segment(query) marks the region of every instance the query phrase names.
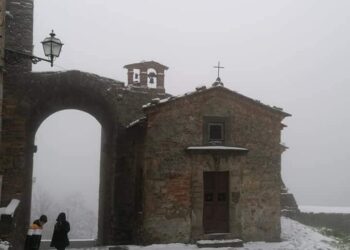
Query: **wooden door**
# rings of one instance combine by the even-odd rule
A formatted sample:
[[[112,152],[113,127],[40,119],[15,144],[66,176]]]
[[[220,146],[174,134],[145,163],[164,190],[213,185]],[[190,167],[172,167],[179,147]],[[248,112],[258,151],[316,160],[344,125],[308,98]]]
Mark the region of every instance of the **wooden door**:
[[[228,193],[229,176],[228,172],[204,172],[203,176],[204,180],[204,198],[203,219],[204,233],[223,233],[229,231],[229,226]]]

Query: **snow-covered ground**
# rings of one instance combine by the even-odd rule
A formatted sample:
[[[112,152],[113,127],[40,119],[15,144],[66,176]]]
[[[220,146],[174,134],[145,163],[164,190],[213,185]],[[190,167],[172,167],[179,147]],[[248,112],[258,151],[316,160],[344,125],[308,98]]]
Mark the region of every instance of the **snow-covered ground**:
[[[328,237],[324,236],[320,234],[314,229],[310,227],[304,225],[291,219],[282,217],[281,221],[282,233],[282,242],[271,243],[263,242],[249,242],[244,244],[244,247],[238,248],[234,248],[236,250],[333,250],[340,249],[335,247],[336,241]],[[194,250],[198,250],[197,245],[189,245],[177,243],[172,244],[164,244],[152,245],[143,247],[139,246],[129,246],[129,250]],[[96,248],[91,250],[106,250],[109,248]],[[233,250],[233,248],[224,248],[220,248],[220,250]],[[214,250],[214,248],[201,248],[204,250]],[[341,248],[344,249],[350,249],[350,248]]]
[[[341,248],[334,246],[338,243],[333,239],[322,235],[312,228],[295,221],[288,218],[282,217],[281,222],[282,236],[281,234],[282,241],[274,243],[260,242],[249,242],[244,244],[244,247],[238,248],[234,248],[236,250],[335,250]],[[129,246],[129,250],[198,250],[197,245],[189,245],[177,243],[172,244],[164,244],[152,245],[143,247],[139,246]],[[100,248],[87,248],[90,250],[108,250],[108,247],[102,247]],[[220,250],[233,250],[233,248],[224,248],[220,248]],[[204,250],[214,250],[214,248],[201,248]],[[0,250],[2,248],[0,243]],[[345,247],[343,249],[350,249]],[[79,250],[83,250],[81,247]]]
[[[249,242],[244,244],[244,247],[234,249],[241,250],[314,250],[312,249],[318,250],[337,249],[331,246],[336,242],[332,239],[324,236],[320,234],[311,228],[293,220],[286,218],[282,217],[281,221],[282,233],[281,237],[283,241],[277,243],[255,242]],[[130,246],[130,250],[158,250],[162,249],[173,250],[191,250],[198,249],[195,245],[173,244],[167,245],[153,245],[145,247],[134,246]],[[220,248],[223,250],[233,249],[231,248]],[[204,248],[208,250],[210,248]]]
[[[314,206],[300,205],[302,206],[298,206],[301,212],[310,213],[343,213],[350,214],[350,207],[336,207],[318,206]]]
[[[8,250],[9,246],[9,243],[6,241],[1,241],[0,239],[0,250]]]

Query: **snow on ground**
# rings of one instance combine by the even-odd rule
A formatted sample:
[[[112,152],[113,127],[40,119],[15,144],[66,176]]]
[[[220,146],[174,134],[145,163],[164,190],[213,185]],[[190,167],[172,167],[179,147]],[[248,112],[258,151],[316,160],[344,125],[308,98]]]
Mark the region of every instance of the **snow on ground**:
[[[244,244],[244,247],[238,248],[234,248],[238,250],[331,250],[336,249],[330,245],[337,243],[332,239],[322,235],[317,232],[313,229],[300,223],[295,221],[288,218],[283,217],[281,218],[282,236],[282,242],[271,243],[263,242],[249,242]],[[136,246],[130,246],[129,249],[132,250],[159,250],[163,249],[170,250],[193,250],[198,249],[195,245],[173,244],[166,245],[152,245],[144,247]],[[228,250],[233,248],[221,248],[219,249],[224,250]],[[215,249],[213,248],[201,248],[204,250]]]
[[[244,244],[244,247],[238,248],[219,248],[221,250],[291,250],[334,250],[339,249],[334,246],[337,242],[333,239],[322,235],[312,228],[295,221],[288,218],[282,217],[281,220],[281,226],[282,232],[281,236],[282,240],[281,242],[270,243],[264,242],[249,242]],[[146,246],[145,247],[139,246],[128,246],[130,250],[198,250],[197,245],[189,245],[177,243],[172,244],[161,244]],[[102,247],[100,248],[89,248],[89,250],[108,250],[108,247]],[[218,248],[201,248],[203,250],[214,250]],[[344,249],[350,249],[350,248],[341,248]],[[80,250],[84,250],[81,247]]]
[[[301,205],[303,206],[298,206],[301,212],[310,213],[346,213],[346,214],[350,213],[350,207],[336,207],[318,206],[307,206]]]
[[[8,250],[9,246],[9,243],[5,241],[1,241],[0,239],[0,250]]]

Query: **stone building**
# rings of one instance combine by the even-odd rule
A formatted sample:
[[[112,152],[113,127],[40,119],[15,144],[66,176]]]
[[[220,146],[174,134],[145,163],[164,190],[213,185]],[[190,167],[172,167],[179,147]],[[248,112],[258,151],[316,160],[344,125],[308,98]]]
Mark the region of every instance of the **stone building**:
[[[217,82],[210,88],[202,87],[191,93],[178,97],[171,97],[161,100],[156,99],[143,106],[145,116],[130,125],[127,131],[131,138],[130,152],[137,152],[128,164],[129,168],[136,168],[140,175],[140,196],[142,200],[138,211],[142,213],[143,237],[146,242],[188,242],[199,239],[204,239],[213,233],[225,233],[227,238],[241,238],[245,240],[261,240],[274,241],[280,238],[280,217],[281,155],[283,148],[280,144],[280,134],[284,126],[281,122],[288,114],[279,109],[265,105],[226,88]]]
[[[164,72],[168,67],[153,61],[125,65],[128,75],[128,84],[118,81],[79,71],[53,72],[31,72],[31,61],[24,60],[12,65],[5,61],[4,66],[6,73],[2,84],[1,115],[0,173],[2,179],[0,207],[6,207],[14,198],[20,201],[10,225],[6,226],[6,233],[0,225],[0,238],[10,240],[16,250],[22,248],[30,217],[33,159],[36,148],[34,139],[38,128],[46,118],[58,111],[66,109],[75,109],[84,111],[95,117],[102,127],[100,172],[98,244],[188,242],[204,238],[213,233],[224,233],[227,238],[237,237],[246,240],[279,240],[280,220],[281,155],[280,134],[284,126],[281,122],[288,114],[277,108],[270,107],[224,87],[219,78],[211,88],[202,87],[181,97],[173,97],[165,92]],[[6,9],[10,14],[5,19],[5,48],[14,49],[31,54],[33,47],[33,0],[6,0]]]

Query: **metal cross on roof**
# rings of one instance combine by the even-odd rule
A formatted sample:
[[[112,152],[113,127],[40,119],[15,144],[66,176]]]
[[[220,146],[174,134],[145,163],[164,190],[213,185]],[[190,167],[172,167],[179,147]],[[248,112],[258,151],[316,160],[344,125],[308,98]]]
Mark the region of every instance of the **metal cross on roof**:
[[[218,78],[220,78],[220,69],[221,69],[225,68],[220,66],[220,60],[218,63],[218,66],[215,66],[213,67],[218,69]]]

